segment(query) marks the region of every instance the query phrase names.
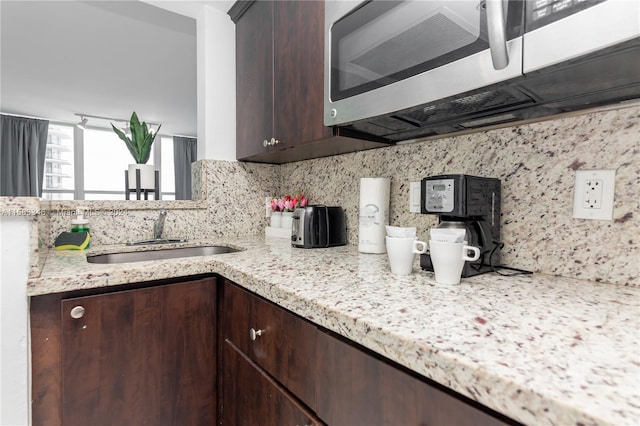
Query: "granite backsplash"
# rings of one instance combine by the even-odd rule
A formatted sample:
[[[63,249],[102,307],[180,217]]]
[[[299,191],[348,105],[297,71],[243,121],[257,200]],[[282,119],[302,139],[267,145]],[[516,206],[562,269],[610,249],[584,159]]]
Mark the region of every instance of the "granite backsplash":
[[[627,285],[640,285],[638,260],[640,256],[639,162],[640,106],[616,109],[482,132],[282,165],[280,170],[283,192],[305,191],[312,201],[333,205],[340,205],[346,210],[349,243],[358,244],[358,222],[359,178],[364,177],[391,177],[390,224],[398,226],[417,226],[420,239],[428,238],[428,229],[437,222],[436,216],[409,213],[409,183],[431,175],[460,173],[500,178],[502,185],[502,241],[506,244],[502,254],[503,265],[556,275]],[[572,219],[575,171],[580,169],[616,169],[614,221]]]
[[[39,232],[45,246],[51,247],[57,235],[68,230],[77,208],[83,209],[90,222],[92,245],[113,244],[150,239],[153,235],[153,225],[161,208],[168,211],[163,234],[164,238],[208,239],[226,237],[257,235],[263,233],[266,224],[264,203],[265,197],[276,193],[279,186],[279,166],[234,162],[205,160],[194,163],[192,171],[195,200],[183,201],[62,201],[42,202],[42,208],[50,212],[39,219]]]
[[[639,155],[640,105],[597,112],[482,132],[281,165],[271,165],[210,160],[199,160],[193,167],[194,192],[199,201],[150,203],[140,202],[118,214],[106,214],[111,210],[109,202],[50,203],[51,215],[40,218],[40,235],[45,245],[51,246],[56,235],[68,229],[71,217],[63,210],[77,206],[87,206],[94,211],[104,212],[91,217],[93,244],[110,244],[149,238],[160,206],[169,210],[165,231],[165,237],[185,237],[190,239],[261,235],[268,223],[264,213],[264,200],[266,196],[304,191],[313,203],[342,206],[346,210],[349,244],[358,244],[359,178],[381,176],[391,178],[390,224],[400,226],[417,226],[420,239],[427,238],[428,229],[438,221],[435,216],[409,213],[409,183],[430,175],[460,173],[501,178],[502,185],[502,239],[505,244],[501,259],[504,265],[550,274],[625,285],[640,286],[638,261],[640,232],[638,178],[640,174]],[[575,171],[581,169],[616,169],[614,221],[595,221],[572,218]]]

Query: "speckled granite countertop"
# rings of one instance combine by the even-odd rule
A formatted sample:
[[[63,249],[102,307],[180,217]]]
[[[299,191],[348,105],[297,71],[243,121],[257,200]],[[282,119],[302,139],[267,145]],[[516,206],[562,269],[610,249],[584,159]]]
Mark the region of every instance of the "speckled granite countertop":
[[[311,250],[293,249],[285,240],[257,238],[237,239],[230,244],[247,250],[236,253],[195,258],[108,265],[87,264],[83,252],[50,252],[39,276],[28,281],[28,295],[42,294],[205,273],[217,273],[312,321],[479,402],[526,424],[539,425],[640,424],[640,289],[542,275],[507,277],[491,274],[465,279],[457,287],[436,284],[431,273],[417,270],[412,276],[399,278],[389,274],[386,255],[359,254],[354,246]],[[125,246],[104,246],[90,251],[96,253],[122,250]]]

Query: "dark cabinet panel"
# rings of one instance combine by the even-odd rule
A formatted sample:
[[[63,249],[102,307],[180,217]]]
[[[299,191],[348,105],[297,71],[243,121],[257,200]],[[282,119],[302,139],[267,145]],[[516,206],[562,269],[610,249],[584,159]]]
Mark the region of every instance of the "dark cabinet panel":
[[[315,380],[316,368],[315,363],[316,341],[316,327],[310,323],[292,314],[285,310],[260,299],[255,299],[254,304],[254,315],[255,327],[261,331],[261,335],[254,341],[251,350],[251,356],[254,360],[304,402],[311,405],[315,402]]]
[[[274,134],[281,142],[283,149],[332,136],[331,129],[323,125],[324,67],[324,1],[275,1],[274,6],[274,60]]]
[[[223,345],[222,356],[224,368],[223,373],[223,385],[222,389],[223,399],[220,424],[237,426],[274,425],[312,425],[321,424],[309,410],[298,402],[284,387],[274,380],[230,342],[226,341]]]
[[[223,309],[225,315],[222,320],[224,333],[223,338],[231,342],[268,373],[281,383],[306,404],[311,405],[315,402],[315,373],[316,330],[315,326],[291,313],[240,288],[227,281],[224,286]],[[251,331],[253,330],[253,341]]]
[[[324,1],[258,1],[249,6],[236,24],[237,159],[247,159],[289,149],[304,143],[332,136],[331,128],[324,127],[323,122]]]
[[[32,319],[34,391],[33,425],[184,425],[210,425],[216,421],[216,302],[215,279],[208,279],[74,298],[48,297],[32,299]]]
[[[318,332],[317,339],[318,361],[316,413],[325,423],[333,425],[426,425],[461,426],[502,425],[514,423],[498,414],[487,414],[489,410],[464,399],[460,396],[408,373],[350,344],[323,332]]]
[[[32,425],[37,426],[57,426],[62,425],[62,389],[61,382],[62,332],[60,318],[60,304],[62,297],[59,293],[34,297],[30,298],[31,362],[32,402]]]
[[[273,34],[272,30],[273,20],[273,8],[270,1],[257,2],[247,9],[242,18],[236,25],[236,141],[237,159],[245,158],[267,150],[261,143],[273,135]]]

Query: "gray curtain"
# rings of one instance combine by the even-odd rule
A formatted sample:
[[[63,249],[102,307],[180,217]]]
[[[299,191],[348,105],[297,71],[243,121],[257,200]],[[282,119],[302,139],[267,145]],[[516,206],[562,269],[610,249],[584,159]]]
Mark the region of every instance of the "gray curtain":
[[[0,115],[0,196],[27,196],[40,197],[42,193],[44,174],[44,168],[49,122],[45,120],[27,118],[5,115]]]
[[[197,139],[193,138],[173,136],[174,154],[175,188],[175,200],[190,200],[192,197],[192,192],[191,163],[197,161]]]

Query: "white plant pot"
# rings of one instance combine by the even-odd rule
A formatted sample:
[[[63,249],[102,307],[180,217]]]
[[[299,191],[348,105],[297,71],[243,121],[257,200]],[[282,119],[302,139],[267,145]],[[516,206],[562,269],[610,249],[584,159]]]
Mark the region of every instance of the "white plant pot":
[[[139,164],[128,164],[128,173],[129,189],[136,189],[136,169],[140,169],[140,190],[155,190],[155,165]]]
[[[282,212],[273,212],[271,213],[270,222],[270,226],[273,228],[279,228],[281,227],[282,219]]]

